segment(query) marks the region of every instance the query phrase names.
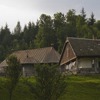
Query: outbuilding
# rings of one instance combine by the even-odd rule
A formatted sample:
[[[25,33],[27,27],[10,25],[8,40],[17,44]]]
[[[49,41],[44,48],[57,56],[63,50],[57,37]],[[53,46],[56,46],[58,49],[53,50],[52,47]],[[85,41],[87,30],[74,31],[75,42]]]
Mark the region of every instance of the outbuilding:
[[[42,48],[27,50],[22,50],[13,52],[11,55],[15,55],[17,58],[18,60],[19,58],[22,68],[22,72],[23,76],[30,76],[34,74],[35,73],[34,64],[58,64],[60,59],[60,54],[52,47],[44,47],[46,48]],[[4,67],[8,66],[6,62],[6,58],[2,63],[1,61],[0,68],[0,72],[3,73],[4,71]]]
[[[66,41],[63,48],[59,64],[60,64],[61,70],[61,71],[65,73],[80,74],[85,74],[100,73],[100,39],[94,39],[78,38],[68,37],[66,40]]]

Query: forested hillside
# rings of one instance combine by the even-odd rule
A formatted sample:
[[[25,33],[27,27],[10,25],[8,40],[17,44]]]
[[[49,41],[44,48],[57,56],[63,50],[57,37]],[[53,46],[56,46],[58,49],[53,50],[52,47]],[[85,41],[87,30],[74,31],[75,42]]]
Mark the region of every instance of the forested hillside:
[[[19,21],[16,26],[13,32],[11,32],[8,25],[5,25],[5,27],[1,27],[0,32],[0,62],[7,56],[12,52],[17,50],[37,48],[50,46],[53,45],[57,51],[61,52],[63,46],[66,39],[66,37],[72,37],[89,38],[100,38],[100,20],[96,20],[94,15],[95,14],[91,13],[89,18],[88,18],[84,9],[83,7],[82,10],[81,9],[80,14],[76,14],[76,12],[74,9],[70,10],[65,14],[64,14],[60,12],[56,13],[52,16],[44,14],[41,15],[39,19],[36,23],[32,22],[30,22],[26,25],[25,25],[23,29],[22,28]]]

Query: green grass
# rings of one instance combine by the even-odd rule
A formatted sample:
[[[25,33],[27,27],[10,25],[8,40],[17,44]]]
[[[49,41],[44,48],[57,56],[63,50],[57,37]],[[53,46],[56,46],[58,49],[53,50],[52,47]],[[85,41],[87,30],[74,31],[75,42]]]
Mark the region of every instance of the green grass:
[[[93,76],[70,76],[66,77],[67,86],[66,90],[66,94],[65,92],[64,96],[61,97],[60,100],[100,100],[100,75],[97,75]],[[33,100],[33,96],[30,91],[28,86],[24,84],[25,79],[23,79],[25,78],[21,79],[13,94],[13,100]],[[10,100],[8,99],[9,95],[6,85],[6,81],[7,83],[6,79],[1,77],[0,80],[0,100]],[[35,82],[34,78],[29,78],[29,81],[33,83]]]
[[[27,79],[23,78],[22,78],[18,84],[13,94],[13,100],[33,100],[33,96],[30,91],[28,86],[24,84],[26,83],[24,81]],[[0,100],[9,100],[9,93],[6,85],[7,83],[7,82],[5,78],[0,78]],[[31,78],[28,80],[32,80],[31,82],[34,82],[34,78],[33,80]]]
[[[66,94],[60,99],[63,100],[100,100],[100,76],[96,76],[98,75],[94,76],[69,76],[66,81],[67,81],[68,85]]]

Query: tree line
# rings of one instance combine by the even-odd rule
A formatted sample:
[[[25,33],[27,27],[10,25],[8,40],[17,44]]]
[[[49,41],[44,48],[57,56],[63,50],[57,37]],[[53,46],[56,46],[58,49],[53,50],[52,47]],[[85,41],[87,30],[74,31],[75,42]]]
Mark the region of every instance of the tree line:
[[[76,11],[73,9],[69,10],[66,14],[61,13],[63,12],[58,12],[56,13],[52,16],[44,14],[41,14],[40,18],[39,19],[36,23],[32,22],[30,22],[26,25],[25,25],[23,29],[22,28],[19,21],[16,26],[13,31],[12,33],[6,24],[5,27],[1,27],[0,32],[0,61],[4,60],[6,56],[7,56],[12,52],[18,50],[22,50],[36,48],[45,47],[53,45],[55,49],[59,51],[61,53],[62,48],[66,39],[66,37],[73,37],[86,38],[90,38],[99,39],[100,37],[100,20],[96,20],[93,13],[91,13],[89,18],[88,19],[85,11],[83,7],[82,10],[81,9],[80,14],[76,14]]]

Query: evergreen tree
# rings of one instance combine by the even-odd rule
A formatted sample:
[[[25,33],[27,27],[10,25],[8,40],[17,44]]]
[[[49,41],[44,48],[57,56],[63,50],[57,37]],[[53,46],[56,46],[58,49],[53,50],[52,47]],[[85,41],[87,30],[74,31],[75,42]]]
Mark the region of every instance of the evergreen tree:
[[[15,50],[20,50],[21,48],[22,43],[21,42],[23,38],[23,34],[20,23],[18,20],[16,27],[14,28],[13,39],[13,43],[15,43],[16,40],[16,44],[14,44],[13,45],[16,49],[12,48]],[[15,45],[16,46],[14,46],[14,45]],[[16,47],[17,47],[18,48],[16,48]]]
[[[0,35],[0,43],[5,46],[5,47],[9,45],[10,47],[11,43],[11,33],[8,27],[8,25],[6,25],[5,28],[1,28]]]
[[[16,34],[16,35],[21,33],[21,26],[19,21],[18,21],[16,26],[14,30],[14,34]]]
[[[8,80],[7,84],[9,92],[9,100],[13,100],[12,99],[13,92],[19,81],[21,74],[21,69],[20,62],[17,58],[16,56],[12,55],[13,56],[9,56],[7,60],[7,62],[8,66],[5,68],[5,72]]]
[[[96,38],[96,33],[95,32],[96,28],[94,26],[95,20],[93,12],[92,12],[91,16],[88,20],[88,22],[87,20],[89,28],[91,31],[91,35],[93,39]]]
[[[94,15],[92,11],[91,17],[88,19],[88,24],[89,26],[93,26],[95,22]]]
[[[11,46],[12,42],[11,39],[12,41],[12,36],[9,28],[8,27],[7,23],[6,25],[3,29],[3,26],[0,31],[0,51],[1,49],[0,53],[1,51],[1,56],[0,57],[1,61],[5,59],[4,58],[8,55],[11,50]]]
[[[86,20],[86,13],[84,9],[85,8],[82,8],[81,13],[81,23],[84,24],[85,24]]]

